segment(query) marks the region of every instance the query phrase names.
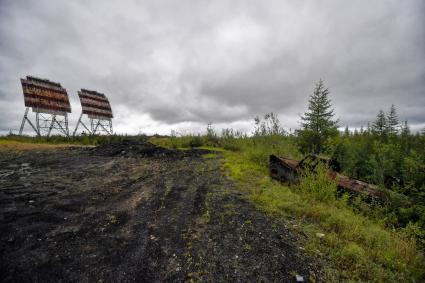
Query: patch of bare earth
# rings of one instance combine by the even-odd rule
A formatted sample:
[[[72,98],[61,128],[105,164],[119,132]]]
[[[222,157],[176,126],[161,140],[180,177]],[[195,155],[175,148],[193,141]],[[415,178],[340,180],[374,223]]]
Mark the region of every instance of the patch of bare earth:
[[[219,157],[202,159],[202,151],[196,150],[183,153],[161,151],[143,151],[143,146],[134,145],[137,154],[115,150],[112,155],[108,148],[99,151],[80,148],[0,152],[0,249],[1,253],[0,282],[55,282],[62,281],[85,282],[99,281],[104,282],[130,281],[145,282],[217,281],[244,282],[261,281],[268,282],[294,282],[294,274],[321,280],[316,266],[306,257],[300,254],[295,243],[295,238],[282,226],[269,219],[239,194],[221,172]]]

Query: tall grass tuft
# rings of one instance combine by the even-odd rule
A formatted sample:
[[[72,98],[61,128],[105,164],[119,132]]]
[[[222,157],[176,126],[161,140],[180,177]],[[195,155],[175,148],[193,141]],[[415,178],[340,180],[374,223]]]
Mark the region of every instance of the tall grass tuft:
[[[301,180],[298,186],[300,193],[305,193],[309,194],[318,201],[327,202],[327,203],[336,201],[337,187],[337,183],[333,180],[329,178],[326,167],[319,164],[315,167],[315,172],[305,171],[303,172]]]

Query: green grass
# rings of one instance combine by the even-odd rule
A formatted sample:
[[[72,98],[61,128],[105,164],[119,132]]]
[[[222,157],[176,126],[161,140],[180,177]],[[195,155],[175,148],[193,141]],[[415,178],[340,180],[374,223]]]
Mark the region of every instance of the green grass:
[[[423,256],[416,245],[415,240],[403,231],[390,230],[381,222],[358,213],[347,204],[347,198],[335,199],[336,186],[326,178],[324,172],[314,175],[307,175],[300,184],[290,188],[270,179],[266,167],[250,159],[251,153],[225,151],[223,167],[231,178],[236,181],[237,187],[247,195],[251,201],[261,209],[273,216],[285,219],[295,216],[298,221],[291,229],[308,236],[304,244],[307,252],[324,259],[327,274],[329,281],[351,280],[355,281],[398,282],[424,280],[425,265]],[[316,233],[326,234],[323,238],[317,237]]]
[[[206,159],[215,158],[217,157],[217,154],[215,153],[207,153],[209,154],[205,154],[201,156]]]

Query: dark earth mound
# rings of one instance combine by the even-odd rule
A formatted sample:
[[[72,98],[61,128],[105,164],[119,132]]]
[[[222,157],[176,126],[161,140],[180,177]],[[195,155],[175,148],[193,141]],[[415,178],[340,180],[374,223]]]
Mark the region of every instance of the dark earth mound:
[[[123,140],[123,141],[112,143],[108,143],[97,147],[93,149],[93,153],[97,155],[115,157],[113,156],[136,157],[171,157],[175,158],[194,157],[198,157],[211,152],[207,150],[201,149],[179,150],[164,148],[153,144],[149,142],[143,142],[132,140]]]
[[[17,152],[0,152],[0,282],[181,282],[186,281],[219,282],[294,282],[295,274],[321,281],[320,272],[312,260],[302,254],[296,243],[296,239],[283,225],[270,219],[244,198],[224,175],[221,168],[220,157],[204,159],[200,151],[194,150],[181,153],[147,144],[148,143],[125,142],[107,145],[92,150],[82,149],[63,149]]]

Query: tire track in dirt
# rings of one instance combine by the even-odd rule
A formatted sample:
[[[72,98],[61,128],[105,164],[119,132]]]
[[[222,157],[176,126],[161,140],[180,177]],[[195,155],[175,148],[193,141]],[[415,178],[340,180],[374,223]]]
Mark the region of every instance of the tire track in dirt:
[[[282,225],[272,221],[239,194],[220,170],[220,158],[202,159],[199,152],[191,156],[189,151],[182,155],[140,158],[136,156],[96,156],[83,149],[69,150],[53,150],[48,153],[19,153],[0,160],[0,164],[5,165],[9,173],[0,176],[0,249],[1,253],[0,282],[56,282],[61,281],[84,282],[169,282],[196,281],[219,282],[227,281],[242,282],[258,281],[271,282],[293,281],[293,272],[309,277],[320,278],[320,273],[308,258],[299,254],[295,244],[295,239]],[[29,164],[25,170],[21,170],[22,164]]]

